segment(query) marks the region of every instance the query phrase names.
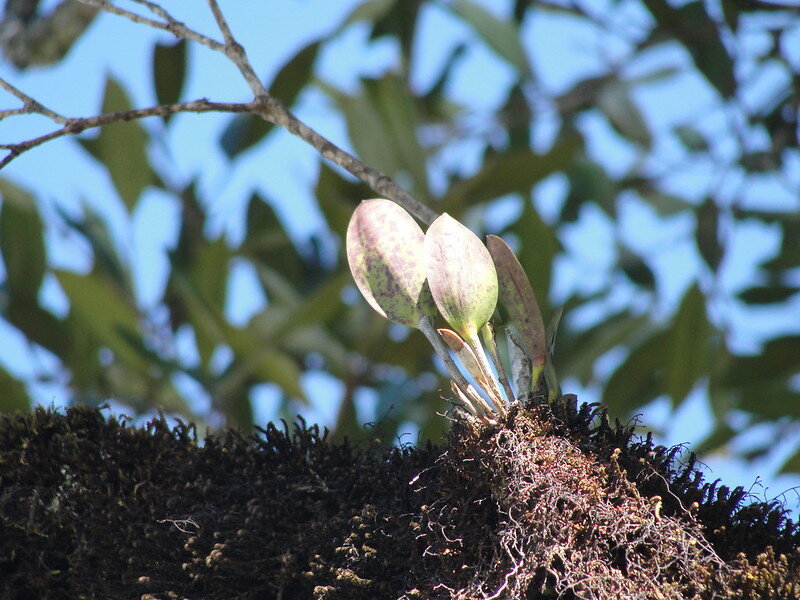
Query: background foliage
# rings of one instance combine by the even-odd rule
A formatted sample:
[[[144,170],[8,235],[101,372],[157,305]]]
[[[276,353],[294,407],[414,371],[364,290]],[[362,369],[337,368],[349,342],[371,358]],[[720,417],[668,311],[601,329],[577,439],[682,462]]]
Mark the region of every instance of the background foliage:
[[[635,0],[604,3],[518,0],[499,9],[476,1],[366,0],[334,30],[298,49],[270,81],[270,91],[290,106],[311,90],[323,95],[345,123],[350,149],[438,211],[447,211],[479,233],[500,234],[515,246],[547,316],[558,306],[565,307],[556,360],[565,391],[579,391],[582,400],[601,399],[615,416],[628,417],[657,399],[677,411],[692,393],[701,394],[714,420],[713,430],[697,449],[718,450],[758,424],[770,431],[747,449],[749,458],[768,452],[777,436],[797,436],[800,424],[800,193],[798,133],[800,19],[795,9],[766,2]],[[98,404],[112,398],[129,412],[146,413],[155,407],[183,417],[247,428],[253,424],[253,388],[268,381],[281,389],[280,415],[290,416],[308,400],[302,374],[322,370],[344,383],[335,429],[337,436],[362,431],[355,398],[366,389],[374,391],[374,416],[391,416],[382,425],[387,440],[405,420],[419,425],[421,438],[437,438],[446,425],[440,393],[443,380],[424,338],[389,326],[355,294],[340,242],[356,202],[376,194],[320,158],[317,180],[308,182],[328,228],[302,241],[291,235],[281,206],[293,201],[254,192],[247,203],[245,235],[236,243],[207,227],[210,199],[196,180],[177,182],[171,174],[180,147],[165,149],[165,133],[181,120],[213,118],[209,115],[179,115],[161,122],[132,122],[110,126],[76,141],[105,168],[125,209],[134,215],[144,192],[157,188],[179,207],[182,224],[169,256],[170,271],[158,305],[143,307],[135,288],[131,260],[121,252],[107,220],[86,204],[82,212],[42,211],[37,191],[14,184],[12,164],[1,183],[0,246],[5,270],[0,297],[1,317],[57,362],[57,370],[42,367],[33,379],[63,381],[71,403]],[[531,50],[530,37],[550,18],[584,33],[603,66],[556,90],[541,73],[555,68]],[[327,78],[317,67],[330,45],[355,27],[369,30],[365,46],[384,44],[392,57],[379,69],[363,69],[355,86]],[[184,83],[194,67],[185,43],[163,39],[152,49],[152,82],[159,103],[184,99]],[[218,142],[232,169],[262,150],[275,128],[253,116],[224,116]],[[481,52],[491,57],[480,68],[501,70],[506,81],[502,102],[488,109],[453,93],[454,82]],[[417,71],[426,57],[416,35],[431,11],[461,25],[463,34],[439,41],[448,50],[432,83],[420,85]],[[268,302],[244,324],[236,324],[227,311],[235,264],[251,267]],[[55,267],[45,243],[46,228],[67,228],[92,249],[92,270],[76,272]],[[0,409],[8,411],[30,407],[29,385],[3,367],[0,371]],[[665,118],[664,103],[679,103],[686,88],[707,98],[706,109],[678,122]],[[132,107],[124,83],[109,76],[102,101],[104,112]],[[41,284],[53,276],[70,303],[65,315],[44,307]],[[190,359],[178,351],[179,337],[192,340],[197,353]],[[756,264],[745,283],[733,277],[742,261]],[[191,390],[203,390],[212,405],[200,409]],[[800,472],[800,454],[793,455],[783,469]],[[264,177],[282,177],[265,164]]]

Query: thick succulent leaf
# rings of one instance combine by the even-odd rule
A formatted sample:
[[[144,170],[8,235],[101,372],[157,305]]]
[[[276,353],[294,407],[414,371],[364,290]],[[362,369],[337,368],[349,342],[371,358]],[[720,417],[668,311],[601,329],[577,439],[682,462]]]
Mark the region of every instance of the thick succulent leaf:
[[[496,268],[501,300],[509,316],[509,325],[517,331],[515,337],[520,342],[527,357],[534,366],[543,366],[547,352],[544,322],[531,285],[519,261],[509,246],[500,238],[490,234],[487,238],[487,246]]]
[[[448,323],[467,340],[475,339],[479,329],[491,318],[496,306],[498,294],[498,283],[495,268],[488,250],[472,231],[445,213],[438,217],[430,227],[425,237],[425,265],[431,292],[437,307]]]
[[[425,278],[424,245],[424,235],[420,227],[409,214],[395,203],[384,199],[364,200],[355,210],[349,224],[346,239],[347,254],[351,272],[360,291],[371,306],[381,315],[397,323],[415,327],[423,316],[434,314],[435,309]]]

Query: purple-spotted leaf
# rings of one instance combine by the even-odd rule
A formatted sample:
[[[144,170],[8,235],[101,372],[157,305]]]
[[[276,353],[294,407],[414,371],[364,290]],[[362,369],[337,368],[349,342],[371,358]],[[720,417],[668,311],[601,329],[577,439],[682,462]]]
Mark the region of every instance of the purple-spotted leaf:
[[[437,307],[450,326],[469,342],[477,340],[477,332],[490,318],[495,310],[498,293],[498,283],[494,265],[487,249],[475,234],[445,212],[432,223],[425,236],[425,265],[430,289]]]
[[[500,237],[489,235],[487,239],[488,250],[494,262],[498,278],[500,298],[509,316],[509,323],[526,356],[531,362],[534,369],[540,369],[545,363],[547,348],[545,328],[532,286],[519,261],[511,249]]]
[[[393,202],[383,199],[363,200],[353,213],[348,226],[346,238],[347,255],[350,269],[357,286],[367,301],[378,313],[392,321],[415,328],[423,316],[435,314],[435,306],[426,282],[424,254],[424,235],[420,227],[406,211]]]

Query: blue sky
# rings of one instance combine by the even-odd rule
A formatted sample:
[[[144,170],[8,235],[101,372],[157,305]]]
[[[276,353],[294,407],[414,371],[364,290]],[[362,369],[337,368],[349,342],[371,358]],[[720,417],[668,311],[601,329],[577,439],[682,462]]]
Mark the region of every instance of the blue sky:
[[[165,134],[177,182],[185,183],[198,173],[206,197],[212,198],[210,233],[224,232],[235,243],[243,233],[243,209],[251,191],[256,188],[272,199],[298,241],[323,226],[309,186],[317,176],[317,156],[311,148],[281,131],[231,166],[217,146],[227,116],[180,115]],[[121,251],[133,264],[141,306],[150,307],[161,294],[167,271],[166,251],[173,242],[178,226],[176,208],[168,197],[154,190],[147,192],[132,216],[126,215],[104,171],[72,140],[62,139],[35,150],[12,163],[2,175],[36,191],[49,215],[55,205],[76,211],[84,201],[109,218]],[[55,110],[70,116],[88,116],[97,110],[107,74],[122,81],[137,107],[155,103],[150,72],[152,45],[170,36],[110,15],[101,15],[65,61],[54,68],[16,73],[7,65],[0,65],[0,75]],[[302,46],[332,31],[358,2],[315,0],[245,3],[221,1],[236,36],[245,47],[257,72],[267,80]],[[622,38],[611,41],[563,16],[552,14],[527,22],[523,41],[547,90],[558,91],[623,59],[628,48]],[[631,247],[653,255],[661,286],[659,310],[666,317],[700,267],[686,234],[694,226],[689,218],[662,220],[638,202],[621,202],[619,226]],[[642,86],[635,96],[651,129],[662,132],[699,114],[708,114],[701,127],[724,152],[726,140],[712,138],[723,126],[713,93],[697,76],[680,75]],[[571,258],[559,263],[554,294],[556,301],[572,289],[593,289],[615,257],[610,246],[613,226],[604,215],[589,213],[563,236]],[[395,61],[395,49],[388,41],[366,45],[367,28],[355,25],[330,46],[317,65],[317,77],[351,91],[361,75],[381,72]],[[485,46],[475,44],[458,70],[450,90],[454,99],[470,105],[470,118],[477,123],[502,100],[513,73]],[[455,42],[475,39],[475,33],[451,17],[445,8],[432,6],[423,15],[414,85],[426,89]],[[232,64],[207,49],[192,45],[185,99],[248,100],[248,89]],[[709,413],[701,394],[696,394],[673,414],[665,401],[648,406],[643,421],[662,431],[664,444],[698,440],[709,427]],[[727,291],[736,290],[748,280],[759,257],[774,251],[777,240],[760,226],[738,228],[722,281]],[[771,483],[768,497],[800,482],[800,478],[770,479],[780,455],[749,465],[719,457],[709,457],[710,476],[749,487],[758,473]],[[597,142],[592,151],[611,173],[622,173],[636,158],[598,115],[586,115],[580,125]],[[337,144],[349,149],[344,123],[321,93],[311,92],[301,97],[296,113]],[[32,353],[13,330],[3,325],[0,361],[13,372],[29,377],[40,364],[53,368],[52,359],[42,352]],[[51,261],[63,269],[87,270],[90,255],[79,241],[50,225],[47,241]],[[265,302],[246,268],[237,268],[227,313],[240,324]],[[337,407],[319,400],[336,393],[338,383],[322,373],[309,374],[306,384],[315,407],[304,411],[310,421],[331,423]],[[740,350],[756,351],[760,340],[773,329],[787,326],[787,314],[749,317],[733,341]],[[686,63],[686,55],[669,47],[626,66],[622,75],[633,79]],[[697,200],[718,180],[707,164],[690,165],[672,181],[676,188]],[[163,5],[192,27],[218,38],[215,26],[203,2],[172,2]],[[50,130],[50,124],[38,118],[20,118],[0,123],[1,139],[17,140]],[[753,201],[791,209],[796,199],[773,181],[751,183]],[[536,190],[536,203],[544,216],[552,215],[564,196],[564,180],[554,176]],[[633,2],[624,2],[608,15],[633,34],[648,18]],[[468,171],[478,164],[479,146],[464,144],[443,159]],[[271,419],[278,401],[269,383],[253,399],[259,420]],[[54,281],[48,281],[42,299],[55,310],[67,311],[66,301]],[[39,402],[59,404],[64,390],[57,384],[34,387]],[[666,137],[656,154],[665,165],[681,159],[681,149]],[[652,302],[621,285],[616,302]],[[507,14],[509,2],[483,2],[498,14]],[[780,84],[780,76],[767,74],[759,90]],[[365,420],[369,419],[369,397],[360,400]],[[573,390],[584,400],[593,400],[592,390]],[[548,145],[547,126],[534,143]],[[507,217],[502,207],[490,216],[500,222]],[[152,120],[145,125],[157,132],[160,124]],[[795,179],[800,186],[800,164],[795,164]],[[752,435],[770,435],[770,431],[755,431]],[[190,342],[182,351],[192,354]]]

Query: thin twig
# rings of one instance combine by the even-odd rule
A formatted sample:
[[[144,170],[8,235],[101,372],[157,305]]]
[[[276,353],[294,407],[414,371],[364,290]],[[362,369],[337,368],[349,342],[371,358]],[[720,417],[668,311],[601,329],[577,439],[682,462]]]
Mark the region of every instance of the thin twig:
[[[163,14],[166,15],[166,22],[158,21],[118,7],[110,3],[106,0],[78,0],[82,3],[99,8],[108,12],[128,19],[136,23],[142,24],[171,33],[179,38],[194,41],[216,51],[225,53],[225,45],[211,38],[197,32],[188,27],[183,23],[174,19],[165,10]]]
[[[60,124],[66,124],[69,119],[47,108],[43,105],[0,77],[0,86],[21,100],[24,105],[23,110],[28,113],[35,113],[43,115]],[[12,111],[3,111],[7,113]],[[10,109],[13,111],[18,109]]]
[[[8,144],[0,144],[0,148],[10,151],[0,162],[0,169],[25,152],[54,139],[66,136],[79,134],[86,130],[110,124],[130,121],[155,116],[160,116],[164,117],[181,112],[204,112],[221,111],[235,113],[246,113],[253,112],[255,108],[254,103],[227,103],[211,102],[206,99],[200,99],[192,101],[180,103],[159,105],[143,109],[136,109],[103,114],[92,117],[82,118],[65,119],[63,127],[47,134],[18,143]]]
[[[88,119],[69,119],[51,111],[10,85],[0,80],[0,85],[24,101],[27,112],[44,114],[64,127],[43,136],[19,143],[0,146],[11,152],[0,162],[0,169],[22,153],[52,139],[80,132],[93,127],[131,119],[185,112],[206,112],[216,110],[230,112],[251,112],[303,139],[324,157],[367,184],[378,194],[395,202],[428,226],[438,217],[437,213],[402,189],[388,176],[370,167],[323,136],[301,121],[286,108],[280,100],[270,95],[257,76],[243,48],[236,40],[216,0],[206,0],[225,40],[224,44],[191,29],[150,0],[134,0],[164,21],[155,20],[118,7],[105,0],[79,0],[84,3],[148,26],[169,32],[179,38],[193,41],[226,55],[242,73],[254,96],[253,102],[243,104],[216,103],[203,100],[202,106],[193,107],[191,103],[176,104],[166,113],[163,106],[98,116],[91,125]],[[24,114],[24,110],[12,109],[14,114]]]

